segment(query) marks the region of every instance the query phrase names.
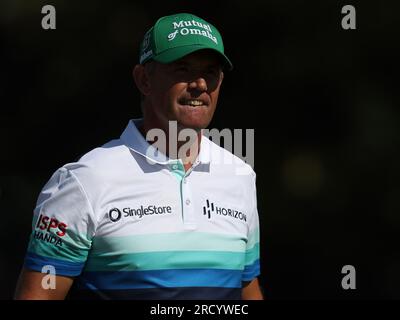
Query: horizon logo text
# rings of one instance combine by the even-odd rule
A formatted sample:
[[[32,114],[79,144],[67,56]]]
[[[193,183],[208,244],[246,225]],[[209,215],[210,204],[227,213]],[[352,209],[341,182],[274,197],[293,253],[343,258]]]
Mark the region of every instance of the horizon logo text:
[[[203,215],[207,215],[208,219],[211,219],[211,213],[218,215],[226,216],[231,217],[238,220],[247,221],[247,216],[243,213],[239,211],[233,209],[215,206],[213,202],[210,202],[208,198],[206,201],[206,205],[204,206],[203,207]]]

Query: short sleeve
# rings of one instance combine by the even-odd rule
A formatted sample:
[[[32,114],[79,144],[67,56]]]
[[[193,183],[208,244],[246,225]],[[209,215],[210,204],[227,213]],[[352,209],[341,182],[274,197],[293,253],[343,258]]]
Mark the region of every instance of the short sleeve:
[[[72,171],[63,167],[56,171],[44,187],[39,195],[33,218],[32,231],[25,259],[25,267],[29,269],[41,272],[44,266],[49,265],[54,267],[57,275],[72,276],[76,276],[80,274],[87,258],[95,231],[96,225],[93,211],[85,192],[78,179]]]
[[[257,207],[256,180],[255,172],[252,176],[251,188],[252,210],[251,214],[249,215],[248,226],[248,230],[246,247],[245,256],[245,264],[242,276],[242,281],[250,281],[256,277],[260,274],[260,238],[259,217]]]

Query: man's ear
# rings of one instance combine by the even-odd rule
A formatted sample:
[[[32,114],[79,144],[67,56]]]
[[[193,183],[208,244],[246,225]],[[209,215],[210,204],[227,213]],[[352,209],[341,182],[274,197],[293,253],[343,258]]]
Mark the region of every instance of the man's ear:
[[[137,64],[133,69],[133,77],[137,87],[141,93],[145,96],[147,96],[150,92],[150,83],[149,79],[148,74],[149,73],[145,72],[145,68],[142,64]]]

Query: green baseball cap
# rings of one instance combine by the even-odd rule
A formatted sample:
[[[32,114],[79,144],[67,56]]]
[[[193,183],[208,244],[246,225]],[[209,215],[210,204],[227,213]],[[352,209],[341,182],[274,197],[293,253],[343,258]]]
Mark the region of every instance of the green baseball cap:
[[[152,59],[161,63],[170,63],[198,50],[205,49],[210,49],[215,51],[220,54],[225,65],[231,70],[233,66],[229,59],[224,53],[224,47],[221,35],[217,29],[213,25],[198,17],[192,14],[186,13],[177,14],[161,17],[146,33],[140,47],[140,52],[139,63],[142,64]]]

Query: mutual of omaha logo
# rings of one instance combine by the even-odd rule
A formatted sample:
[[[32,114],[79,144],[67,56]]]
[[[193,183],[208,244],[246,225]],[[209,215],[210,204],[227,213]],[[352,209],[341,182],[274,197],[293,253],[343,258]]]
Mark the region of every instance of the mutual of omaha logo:
[[[140,207],[136,208],[125,207],[121,210],[118,208],[114,208],[108,211],[108,217],[112,222],[116,222],[123,218],[132,217],[136,217],[140,219],[146,216],[157,215],[172,214],[172,206],[159,206],[151,205],[145,206],[141,205]]]
[[[173,27],[175,31],[167,35],[168,41],[173,41],[176,37],[178,33],[183,36],[192,35],[198,35],[206,37],[213,41],[216,44],[218,44],[218,41],[216,37],[212,35],[212,30],[210,25],[206,24],[193,20],[185,21],[181,20],[181,21],[172,23]]]
[[[211,219],[212,215],[220,215],[225,216],[244,221],[247,221],[247,216],[243,212],[235,210],[236,209],[227,208],[214,205],[214,203],[209,201],[209,199],[206,200],[206,204],[207,205],[203,206],[203,215],[207,215],[208,219]]]

